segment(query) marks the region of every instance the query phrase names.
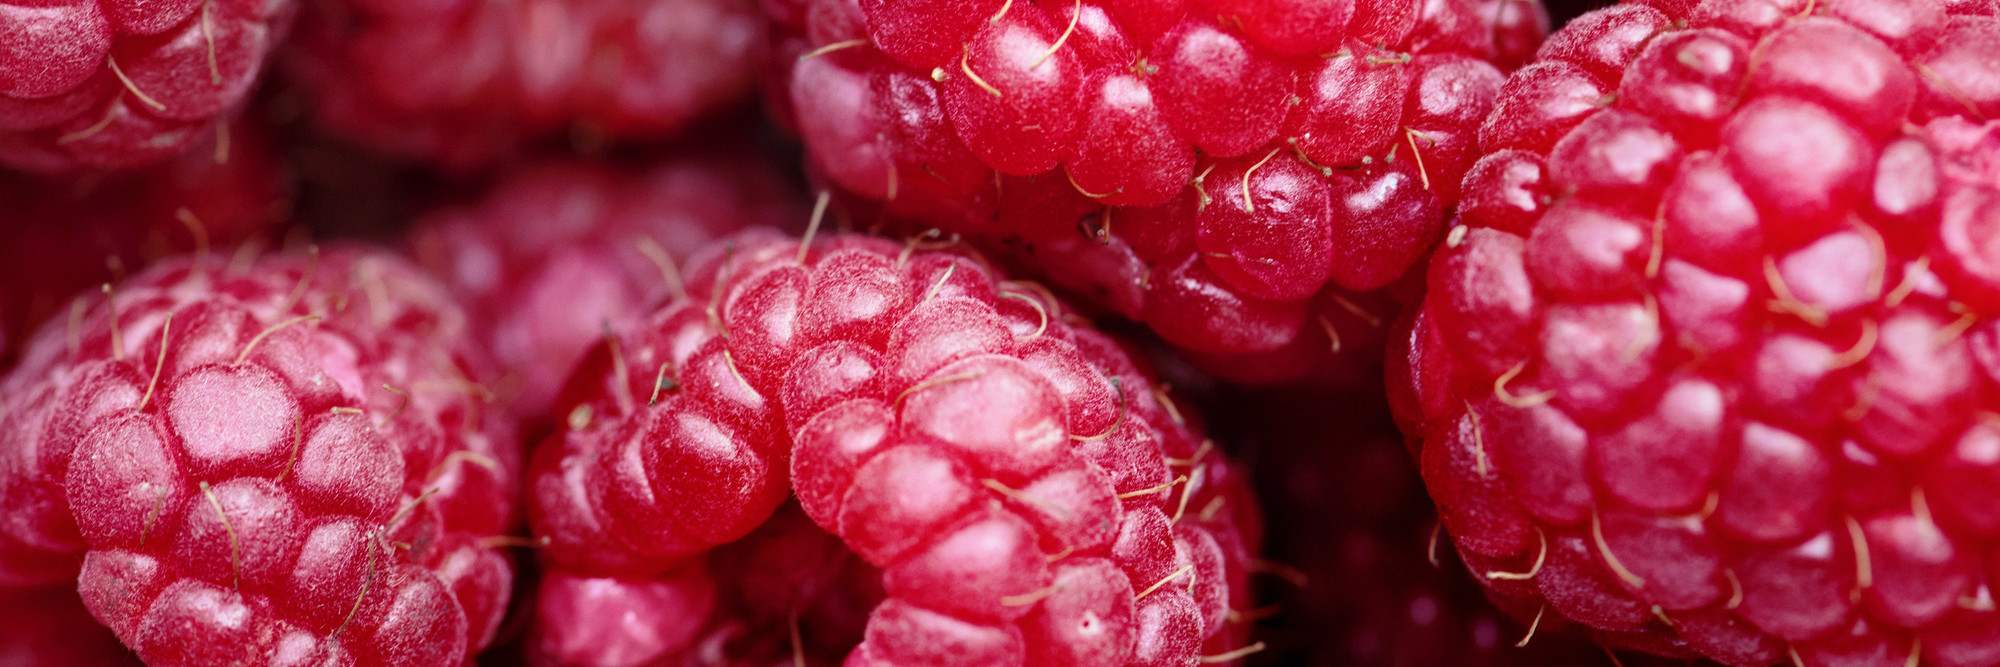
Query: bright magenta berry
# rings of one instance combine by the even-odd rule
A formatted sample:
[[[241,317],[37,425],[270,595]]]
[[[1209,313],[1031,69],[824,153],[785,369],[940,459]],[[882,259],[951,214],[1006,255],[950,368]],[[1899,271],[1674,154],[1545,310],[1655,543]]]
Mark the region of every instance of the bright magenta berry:
[[[1972,53],[2000,50],[2000,21],[1991,2],[1784,2],[1714,1],[1632,3],[1585,14],[1557,33],[1509,83],[1479,133],[1484,156],[1466,179],[1462,216],[1429,269],[1427,302],[1396,345],[1409,349],[1400,409],[1411,435],[1423,438],[1423,473],[1458,550],[1507,609],[1579,623],[1609,645],[1739,664],[1990,664],[2000,659],[2000,628],[1982,555],[1994,541],[1995,427],[1989,422],[2000,374],[1994,351],[2000,187],[2000,86],[1992,68],[1967,68]]]
[[[1269,381],[1368,366],[1396,300],[1369,296],[1410,273],[1442,237],[1447,212],[1458,200],[1458,183],[1473,161],[1477,125],[1499,93],[1507,69],[1527,59],[1546,27],[1537,2],[1466,0],[1420,3],[1373,0],[1305,3],[1221,0],[1187,3],[1043,0],[911,3],[796,0],[772,12],[777,67],[773,107],[805,140],[811,168],[845,192],[844,205],[873,224],[956,232],[1125,317],[1143,321],[1210,370],[1238,380]]]
[[[8,459],[0,486],[10,517],[0,549],[0,568],[12,582],[30,578],[74,581],[91,613],[150,664],[296,662],[458,665],[493,639],[511,593],[514,566],[497,539],[513,525],[520,460],[507,420],[485,414],[479,379],[489,377],[462,314],[438,285],[392,254],[339,248],[323,253],[277,255],[238,265],[205,254],[164,262],[102,294],[79,297],[78,317],[43,326],[1,386],[10,398],[0,422],[0,450]]]
[[[687,294],[597,347],[579,368],[562,400],[567,429],[541,446],[531,467],[531,517],[552,568],[643,582],[753,532],[794,492],[805,514],[878,572],[882,595],[849,664],[931,664],[976,659],[1005,664],[1092,664],[1140,658],[1182,665],[1205,655],[1234,658],[1247,640],[1240,613],[1252,603],[1245,579],[1262,528],[1241,472],[1182,420],[1170,398],[1110,338],[1065,320],[1063,306],[1035,284],[1003,280],[983,262],[937,241],[895,242],[842,234],[807,245],[764,229],[705,247],[689,264]]]

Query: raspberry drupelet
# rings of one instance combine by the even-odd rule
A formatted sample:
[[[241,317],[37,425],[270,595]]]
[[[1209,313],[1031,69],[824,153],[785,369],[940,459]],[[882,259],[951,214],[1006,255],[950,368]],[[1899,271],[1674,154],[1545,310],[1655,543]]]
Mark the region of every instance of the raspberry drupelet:
[[[2000,543],[2000,428],[1992,418],[2000,400],[2000,140],[1999,20],[1993,2],[1839,0],[1632,3],[1586,14],[1550,38],[1534,62],[1515,73],[1479,133],[1484,155],[1465,179],[1461,218],[1429,268],[1427,303],[1397,339],[1408,352],[1399,415],[1422,444],[1422,471],[1456,546],[1498,600],[1525,617],[1562,618],[1592,629],[1603,643],[1746,666],[1864,664],[1989,665],[2000,661],[2000,624],[1988,551]]]
[[[0,497],[9,509],[0,543],[0,575],[9,584],[71,581],[92,614],[150,664],[369,664],[458,665],[491,640],[510,597],[514,569],[501,536],[513,525],[521,461],[506,420],[486,414],[479,382],[487,375],[464,318],[440,286],[392,254],[344,248],[232,262],[197,255],[166,261],[103,293],[83,295],[75,318],[49,322],[30,340],[21,362],[0,384],[7,402],[0,416]]]
[[[296,10],[296,0],[85,0],[54,2],[9,0],[0,4],[0,166],[43,172],[73,172],[88,168],[128,168],[158,163],[213,135],[227,141],[227,116],[240,106],[261,73],[267,56],[282,40]]]
[[[923,2],[795,0],[772,2],[774,66],[771,101],[804,141],[812,170],[841,189],[859,224],[961,232],[1098,306],[1144,323],[1218,372],[1244,380],[1279,380],[1310,372],[1326,354],[1376,358],[1396,303],[1371,293],[1398,280],[1437,244],[1473,150],[1474,135],[1511,67],[1527,58],[1547,28],[1542,8],[1533,0],[1336,0],[1328,2],[1129,2],[1125,0],[935,0]]]
[[[805,207],[778,171],[760,160],[727,156],[719,152],[680,156],[633,171],[582,162],[559,163],[526,169],[500,179],[476,203],[434,211],[418,223],[409,240],[420,263],[445,282],[465,305],[476,330],[508,374],[494,389],[513,415],[541,420],[576,362],[601,336],[606,323],[622,324],[641,317],[671,295],[673,257],[683,258],[705,243],[740,229],[804,220]]]
[[[893,241],[844,233],[812,242],[754,229],[704,249],[691,260],[683,296],[592,350],[558,401],[567,429],[540,446],[530,467],[530,517],[549,568],[587,576],[641,579],[679,567],[763,524],[794,490],[806,515],[879,571],[883,594],[846,664],[1188,664],[1204,656],[1226,662],[1247,654],[1248,563],[1261,541],[1260,517],[1242,476],[1115,341],[1069,320],[1062,305],[1035,284],[1003,280],[980,259],[932,238]]]
[[[300,40],[289,67],[317,120],[330,130],[383,151],[462,171],[516,156],[541,144],[567,142],[588,149],[608,141],[645,141],[669,138],[696,120],[744,102],[752,91],[763,38],[754,0],[523,0],[505,3],[481,0],[331,0],[314,6],[302,22]]]

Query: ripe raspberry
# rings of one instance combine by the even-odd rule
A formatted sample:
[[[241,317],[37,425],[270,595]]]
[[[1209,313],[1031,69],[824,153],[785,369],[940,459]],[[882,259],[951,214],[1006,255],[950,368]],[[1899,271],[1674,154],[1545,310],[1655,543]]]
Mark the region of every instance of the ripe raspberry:
[[[1623,5],[1585,15],[1551,38],[1535,62],[1516,73],[1480,132],[1486,155],[1468,174],[1460,225],[1430,267],[1428,301],[1410,328],[1405,416],[1421,414],[1424,476],[1465,559],[1508,607],[1585,624],[1609,644],[1735,663],[1991,665],[2000,660],[2000,623],[1982,554],[1995,545],[1998,429],[1982,415],[1999,409],[2000,267],[2000,122],[2000,91],[1991,56],[2000,52],[2000,25],[1993,2],[1712,1]]]
[[[804,218],[795,195],[769,164],[717,154],[676,158],[631,175],[581,162],[536,167],[504,178],[479,203],[432,213],[419,223],[411,238],[416,256],[465,303],[474,327],[512,377],[496,390],[514,415],[544,416],[567,375],[587,348],[602,339],[605,324],[635,321],[679,288],[671,257],[684,258],[701,245],[735,230]]]
[[[1122,0],[984,0],[908,2],[795,0],[773,10],[776,53],[790,64],[778,114],[792,114],[816,171],[845,191],[854,207],[905,226],[963,232],[1111,311],[1146,323],[1171,343],[1198,353],[1212,369],[1241,379],[1264,380],[1305,373],[1328,351],[1370,354],[1389,312],[1356,296],[1394,283],[1438,241],[1471,152],[1473,132],[1505,80],[1500,70],[1526,58],[1547,27],[1539,3],[1509,0],[1273,2],[1133,3]]]
[[[0,164],[42,172],[72,172],[87,167],[128,168],[157,163],[229,128],[217,119],[233,113],[257,80],[267,55],[280,43],[296,9],[294,0],[167,0],[156,2],[85,0],[53,2],[11,0],[0,5]]]
[[[307,16],[292,70],[320,120],[331,129],[388,152],[464,169],[512,156],[535,143],[566,138],[588,148],[607,140],[655,140],[674,134],[698,118],[742,101],[750,91],[762,36],[752,0],[526,0],[498,3],[481,0],[426,0],[413,4],[383,0],[339,0],[323,3]]]
[[[87,296],[79,318],[49,323],[32,338],[21,363],[0,384],[8,402],[0,420],[0,499],[9,509],[0,539],[0,575],[10,582],[74,580],[92,614],[151,664],[459,664],[490,640],[510,595],[512,562],[485,539],[510,527],[520,462],[510,433],[482,414],[476,359],[463,316],[420,271],[385,253],[340,249],[321,254],[274,256],[238,266],[201,256],[165,261],[102,296]]]
[[[1250,601],[1243,577],[1262,530],[1240,473],[1178,417],[1173,405],[1109,337],[1065,321],[1062,306],[1034,284],[1002,281],[981,262],[920,239],[905,244],[844,234],[808,247],[772,231],[754,230],[699,252],[690,265],[688,294],[590,353],[564,392],[568,430],[541,446],[532,464],[530,516],[550,567],[583,574],[644,577],[750,533],[795,489],[805,513],[877,568],[888,600],[875,608],[848,665],[962,663],[981,664],[1180,664],[1241,649]]]
[[[44,588],[22,589],[0,588],[0,665],[61,665],[79,667],[104,667],[138,665],[139,661],[112,633],[94,620],[79,598],[73,586],[57,586]]]
[[[0,171],[0,281],[0,371],[10,365],[14,350],[6,341],[19,342],[30,329],[51,316],[77,291],[96,287],[171,254],[202,253],[226,256],[241,244],[274,242],[275,229],[288,211],[292,188],[288,167],[275,155],[264,130],[240,119],[231,123],[231,142],[219,159],[214,146],[203,146],[155,167],[76,181]]]

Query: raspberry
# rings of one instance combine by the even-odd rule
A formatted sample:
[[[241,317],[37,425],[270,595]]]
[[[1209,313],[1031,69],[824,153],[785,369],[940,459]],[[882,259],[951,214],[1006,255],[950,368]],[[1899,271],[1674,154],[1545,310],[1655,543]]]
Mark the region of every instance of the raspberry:
[[[0,224],[0,371],[12,361],[12,345],[42,320],[57,316],[56,309],[75,292],[119,278],[162,256],[194,252],[225,256],[241,244],[273,242],[274,231],[288,209],[292,187],[289,168],[276,155],[264,130],[241,120],[230,123],[230,142],[225,151],[195,150],[153,167],[77,181],[0,171],[0,206],[7,210],[5,224]]]
[[[694,121],[742,101],[751,90],[762,38],[753,3],[748,0],[532,0],[498,3],[475,0],[426,0],[415,5],[379,0],[328,1],[307,16],[292,70],[321,122],[330,129],[384,151],[458,169],[478,167],[521,152],[537,144],[566,137],[580,148],[593,149],[607,140],[655,141],[676,133]]]
[[[774,50],[791,65],[774,85],[777,111],[803,138],[814,171],[841,189],[856,214],[906,228],[955,230],[1123,317],[1142,321],[1216,372],[1239,380],[1266,381],[1302,376],[1330,355],[1371,360],[1394,305],[1376,306],[1360,295],[1395,283],[1438,242],[1471,153],[1474,130],[1505,80],[1501,70],[1526,58],[1547,27],[1539,4],[1509,0],[1273,2],[1215,0],[1200,6],[1098,0],[867,2],[800,0],[773,9]]]
[[[0,664],[17,665],[73,665],[81,667],[107,667],[139,664],[137,659],[106,629],[95,621],[70,585],[49,588],[15,589],[0,588]]]
[[[847,664],[969,662],[981,664],[1061,664],[1098,659],[1139,664],[1185,664],[1204,654],[1224,660],[1243,655],[1246,565],[1261,540],[1261,525],[1240,473],[1178,417],[1175,407],[1109,337],[1067,322],[1061,305],[1034,284],[1000,280],[984,263],[919,237],[906,245],[843,233],[809,246],[774,232],[754,230],[702,250],[690,263],[687,294],[589,353],[560,401],[568,428],[539,448],[530,467],[530,517],[551,568],[587,575],[639,579],[672,569],[759,526],[794,489],[805,514],[876,568],[887,600],[876,606]]]
[[[1718,1],[1620,5],[1585,15],[1556,34],[1508,84],[1479,135],[1486,154],[1466,177],[1463,217],[1430,267],[1428,300],[1404,337],[1410,349],[1403,413],[1423,440],[1423,474],[1462,553],[1506,607],[1583,624],[1609,644],[1743,665],[1910,661],[1949,666],[2000,661],[2000,623],[1978,554],[1993,545],[1993,424],[1979,416],[1996,408],[1995,309],[2000,303],[1991,232],[2000,218],[2000,122],[2000,89],[1989,62],[2000,45],[2000,22],[1991,3],[1841,1],[1774,3]]]
[[[101,296],[85,296],[79,318],[42,327],[0,389],[10,399],[0,420],[0,451],[6,458],[0,492],[9,510],[0,549],[0,568],[9,582],[75,580],[91,613],[150,664],[292,663],[459,664],[492,639],[510,593],[513,565],[492,539],[511,525],[520,464],[512,435],[482,414],[477,349],[465,346],[467,323],[438,286],[391,254],[337,248],[323,254],[273,256],[238,266],[202,256],[165,261]]]
[[[638,319],[677,288],[671,257],[684,257],[701,245],[736,229],[800,219],[796,198],[774,169],[757,161],[714,154],[674,158],[632,175],[583,163],[562,163],[530,169],[506,177],[476,204],[433,212],[419,223],[411,238],[416,256],[466,304],[474,326],[498,360],[517,377],[499,390],[512,415],[543,416],[577,359],[602,336],[603,325]]]
[[[47,2],[15,0],[0,7],[0,97],[0,165],[42,172],[74,172],[87,167],[128,168],[158,163],[219,132],[225,142],[228,126],[218,118],[232,114],[257,80],[267,55],[280,43],[296,10],[295,0],[168,0],[160,2],[117,2],[93,0]]]
[[[716,602],[715,582],[705,569],[696,564],[666,576],[644,580],[578,576],[560,572],[549,572],[539,585],[530,650],[533,664],[568,665],[623,665],[668,664],[667,658],[687,654],[712,616]]]

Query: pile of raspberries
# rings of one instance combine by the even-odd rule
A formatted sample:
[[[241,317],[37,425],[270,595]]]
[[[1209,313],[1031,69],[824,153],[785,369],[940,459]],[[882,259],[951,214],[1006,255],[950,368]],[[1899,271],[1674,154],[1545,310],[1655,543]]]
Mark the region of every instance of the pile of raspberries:
[[[948,667],[1459,666],[2000,667],[2000,0],[0,0],[0,665],[377,667]]]

